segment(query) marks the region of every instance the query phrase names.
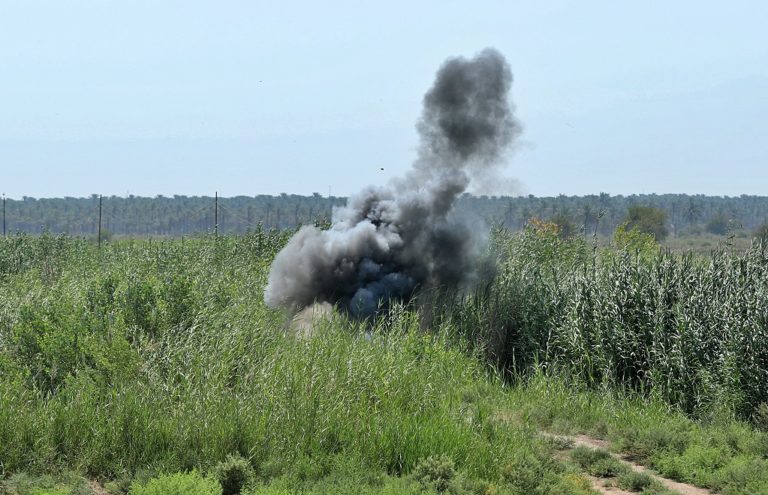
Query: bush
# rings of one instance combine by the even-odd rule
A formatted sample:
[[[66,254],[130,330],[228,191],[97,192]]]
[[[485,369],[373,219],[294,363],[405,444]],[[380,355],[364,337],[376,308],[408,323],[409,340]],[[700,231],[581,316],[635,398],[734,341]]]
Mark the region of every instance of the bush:
[[[581,474],[575,473],[567,473],[561,477],[560,481],[556,483],[548,493],[560,495],[594,495],[594,491],[592,487],[592,483],[588,478]]]
[[[647,206],[636,205],[629,208],[627,216],[625,220],[628,230],[636,229],[640,232],[651,234],[659,241],[664,240],[668,234],[667,225],[667,213],[663,209]]]
[[[414,479],[418,481],[425,490],[432,488],[441,493],[447,491],[451,486],[456,474],[453,461],[446,456],[431,456],[418,463],[414,469],[413,474]]]
[[[557,226],[558,230],[558,234],[561,239],[566,239],[574,237],[580,233],[579,229],[566,212],[560,212],[551,217],[549,221]]]
[[[610,457],[598,461],[591,465],[587,472],[594,476],[604,478],[610,478],[622,475],[622,474],[626,473],[628,468],[618,460],[612,457]]]
[[[55,393],[64,383],[66,379],[85,367],[93,367],[95,358],[92,349],[92,339],[87,327],[78,315],[77,308],[73,302],[61,299],[43,308],[29,304],[21,308],[18,322],[13,328],[12,340],[21,363],[28,367],[30,381],[40,391],[49,394]]]
[[[48,475],[36,476],[21,472],[11,475],[6,480],[0,479],[0,495],[90,495],[91,491],[85,480],[72,473],[67,473],[54,477]]]
[[[535,453],[520,453],[502,469],[502,479],[515,489],[515,493],[526,493],[533,494],[546,493],[547,488],[556,482],[552,475],[552,466],[548,459],[543,459]]]
[[[654,484],[654,479],[649,474],[642,472],[636,472],[632,471],[621,476],[618,481],[620,487],[633,492],[640,492]]]
[[[592,449],[585,446],[580,446],[573,449],[570,454],[572,460],[573,460],[583,468],[588,468],[600,461],[612,459],[611,455],[608,451],[601,449]]]
[[[223,495],[238,495],[242,490],[252,479],[254,473],[249,461],[238,455],[233,455],[229,454],[225,461],[221,462],[216,466],[214,471],[215,475],[222,487]]]
[[[204,477],[198,472],[194,470],[187,473],[178,473],[160,476],[150,480],[145,484],[135,483],[130,487],[129,495],[222,495],[222,487],[215,479]]]
[[[630,229],[627,228],[627,224],[625,223],[616,228],[613,239],[614,245],[619,249],[625,250],[633,253],[637,253],[647,258],[656,254],[659,250],[659,246],[653,234],[641,232],[637,227]]]

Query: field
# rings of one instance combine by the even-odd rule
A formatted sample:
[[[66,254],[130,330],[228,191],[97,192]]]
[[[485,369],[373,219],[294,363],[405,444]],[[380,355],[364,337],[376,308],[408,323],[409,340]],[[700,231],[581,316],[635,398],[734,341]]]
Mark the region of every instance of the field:
[[[569,439],[581,434],[605,442],[604,447],[668,478],[727,494],[768,494],[768,253],[759,245],[740,253],[680,254],[662,250],[644,235],[627,235],[618,247],[593,246],[588,239],[562,240],[551,225],[538,223],[517,234],[494,230],[475,288],[456,294],[433,289],[371,321],[355,321],[339,313],[298,324],[262,303],[269,264],[293,231],[254,231],[246,235],[162,241],[119,241],[101,245],[75,237],[14,235],[0,241],[0,493],[25,494],[109,493],[380,494],[423,493],[482,494],[597,494],[599,479],[643,493],[670,493],[660,483],[616,469],[608,452],[573,445]]]

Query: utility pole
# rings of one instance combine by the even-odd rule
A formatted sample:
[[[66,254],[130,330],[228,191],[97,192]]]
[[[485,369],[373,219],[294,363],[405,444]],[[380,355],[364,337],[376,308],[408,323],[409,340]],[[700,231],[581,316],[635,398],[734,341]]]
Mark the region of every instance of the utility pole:
[[[6,227],[6,200],[4,192],[3,194],[3,236],[7,238]]]
[[[102,195],[99,195],[99,206],[98,227],[98,248],[100,249],[101,245],[102,235],[101,236],[102,218]]]
[[[215,195],[215,215],[214,230],[215,236],[218,236],[218,194],[216,190]]]

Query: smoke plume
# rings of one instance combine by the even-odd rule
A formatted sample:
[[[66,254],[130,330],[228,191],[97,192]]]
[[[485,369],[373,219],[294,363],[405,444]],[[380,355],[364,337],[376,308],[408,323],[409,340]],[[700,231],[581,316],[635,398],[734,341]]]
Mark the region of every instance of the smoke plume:
[[[311,226],[302,227],[273,261],[265,294],[265,301],[269,307],[282,307],[295,312],[316,302],[332,303],[358,317],[370,316],[393,300],[406,300],[425,287],[452,288],[466,282],[473,274],[473,264],[482,246],[478,231],[451,210],[457,198],[466,191],[472,181],[488,181],[493,179],[510,145],[521,129],[507,98],[512,81],[511,71],[503,56],[494,49],[486,49],[471,59],[449,58],[438,71],[434,85],[424,96],[422,116],[417,124],[420,140],[418,156],[409,172],[386,187],[370,187],[350,199],[346,207],[335,210],[333,227],[324,231]]]

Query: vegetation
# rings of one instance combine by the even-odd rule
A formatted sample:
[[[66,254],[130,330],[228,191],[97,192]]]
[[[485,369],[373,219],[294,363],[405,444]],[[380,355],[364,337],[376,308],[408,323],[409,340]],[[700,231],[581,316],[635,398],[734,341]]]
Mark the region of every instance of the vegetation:
[[[651,257],[657,254],[659,250],[659,245],[654,234],[651,233],[641,232],[637,227],[629,229],[627,224],[623,224],[616,228],[613,238],[614,246],[622,252],[636,253],[645,257]]]
[[[665,239],[668,234],[667,224],[668,216],[664,210],[649,206],[633,205],[629,207],[625,223],[628,230],[635,230],[641,233],[650,234],[656,239],[660,241]]]
[[[641,492],[646,490],[653,485],[653,478],[646,473],[634,472],[627,472],[619,478],[619,486],[627,490],[635,492]]]
[[[452,326],[470,331],[472,340],[481,341],[490,359],[512,376],[526,375],[534,366],[563,370],[594,386],[605,384],[618,389],[654,395],[694,416],[706,416],[714,408],[724,408],[748,419],[768,400],[768,261],[765,246],[757,244],[742,256],[718,251],[709,256],[677,255],[645,245],[643,253],[636,250],[595,250],[582,239],[561,241],[555,231],[534,224],[519,236],[497,236],[494,248],[503,259],[494,281],[475,297],[465,298],[462,304],[447,303],[440,313]]]
[[[150,480],[145,484],[139,483],[135,483],[130,487],[129,495],[222,495],[222,488],[216,480],[204,477],[194,470],[188,473],[178,473],[167,475],[162,475],[156,478]]]
[[[269,264],[291,232],[255,230],[242,237],[215,236],[172,241],[118,241],[101,245],[71,237],[14,235],[0,241],[0,493],[75,493],[96,479],[113,493],[320,493],[593,494],[587,473],[613,473],[611,462],[581,463],[559,457],[559,446],[540,432],[585,433],[609,440],[613,446],[670,477],[731,494],[768,493],[768,435],[760,430],[768,421],[767,258],[761,245],[744,254],[676,255],[656,249],[599,248],[580,237],[563,239],[553,224],[533,222],[522,232],[494,231],[489,252],[498,268],[470,294],[428,294],[373,321],[354,321],[340,315],[314,321],[311,331],[297,334],[286,316],[263,306],[262,295]]]
[[[592,475],[599,478],[615,479],[615,485],[632,492],[642,492],[646,494],[655,493],[668,493],[649,473],[633,471],[627,464],[620,461],[609,452],[601,449],[594,449],[584,446],[578,446],[569,453],[573,461]]]
[[[603,193],[598,195],[543,197],[526,196],[516,197],[461,196],[458,208],[483,219],[490,225],[501,225],[511,230],[521,230],[533,217],[559,224],[565,236],[596,233],[610,238],[616,228],[627,221],[631,209],[646,208],[663,211],[667,218],[652,230],[640,230],[654,233],[659,241],[658,229],[666,229],[673,238],[694,236],[709,232],[722,236],[731,233],[742,233],[748,236],[761,225],[767,223],[768,197],[751,196],[721,197],[682,194],[614,196]],[[103,197],[102,238],[142,237],[179,237],[214,231],[217,219],[219,234],[242,234],[259,226],[269,229],[295,228],[303,224],[326,221],[332,217],[332,208],[346,204],[346,198],[326,197],[316,193],[310,196],[282,194],[277,196],[264,195],[218,198],[218,218],[216,214],[214,197],[182,196],[148,198],[144,197]],[[7,199],[7,232],[41,233],[47,231],[95,238],[98,230],[98,195],[87,198],[24,198],[20,200]]]
[[[559,212],[547,220],[557,226],[559,238],[566,239],[571,238],[581,233],[578,226],[571,220],[570,215],[566,212]]]
[[[768,224],[764,224],[755,229],[754,238],[764,243],[768,243]]]
[[[233,455],[229,454],[225,460],[217,465],[214,470],[217,479],[221,486],[224,495],[235,495],[240,493],[254,478],[254,471],[249,461],[238,455]]]
[[[713,217],[707,222],[706,227],[707,232],[716,235],[723,235],[727,234],[730,228],[730,224],[731,222],[726,215],[720,213]]]

